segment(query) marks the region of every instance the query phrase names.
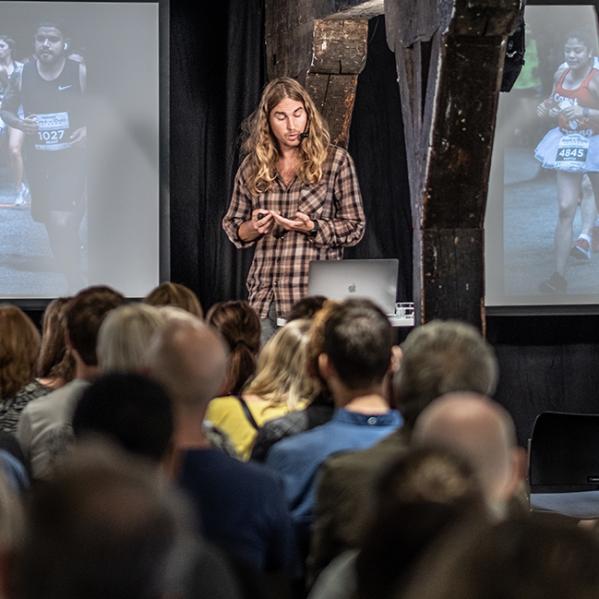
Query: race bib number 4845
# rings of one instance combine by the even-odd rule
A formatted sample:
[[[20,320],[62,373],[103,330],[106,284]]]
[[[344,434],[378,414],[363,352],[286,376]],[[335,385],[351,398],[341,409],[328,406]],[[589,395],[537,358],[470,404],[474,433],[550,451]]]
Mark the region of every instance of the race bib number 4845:
[[[558,145],[555,162],[557,167],[566,170],[582,170],[586,161],[589,147],[589,139],[579,134],[570,134],[562,137]]]
[[[66,137],[66,134],[70,126],[68,112],[37,114],[36,117],[38,128],[37,137],[35,147],[39,150],[54,151],[67,148],[71,145]]]

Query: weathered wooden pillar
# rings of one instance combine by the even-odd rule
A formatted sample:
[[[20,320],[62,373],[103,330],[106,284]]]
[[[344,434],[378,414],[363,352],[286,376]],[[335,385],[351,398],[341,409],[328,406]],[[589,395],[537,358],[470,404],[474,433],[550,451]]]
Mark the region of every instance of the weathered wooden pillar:
[[[389,45],[396,55],[407,149],[414,231],[414,297],[417,322],[425,322],[435,318],[459,318],[484,330],[484,218],[497,105],[507,37],[513,30],[520,10],[520,0],[385,0],[386,27]]]
[[[265,34],[268,72],[269,79],[285,75],[296,78],[306,86],[329,125],[333,142],[346,146],[348,141],[358,77],[365,65],[367,50],[368,18],[383,12],[383,0],[266,0],[266,30]]]

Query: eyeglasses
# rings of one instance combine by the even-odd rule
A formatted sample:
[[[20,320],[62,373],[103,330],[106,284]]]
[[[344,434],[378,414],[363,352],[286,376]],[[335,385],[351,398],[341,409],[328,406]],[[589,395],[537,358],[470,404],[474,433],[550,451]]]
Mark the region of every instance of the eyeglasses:
[[[35,37],[35,41],[39,43],[42,43],[47,40],[49,42],[53,44],[55,43],[59,43],[62,39],[58,36],[54,35],[36,35]]]

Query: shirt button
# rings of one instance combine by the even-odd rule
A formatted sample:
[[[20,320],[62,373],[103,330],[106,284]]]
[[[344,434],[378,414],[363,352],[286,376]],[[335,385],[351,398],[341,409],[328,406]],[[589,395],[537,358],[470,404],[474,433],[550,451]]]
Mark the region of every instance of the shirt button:
[[[367,419],[367,423],[370,425],[375,425],[377,422],[377,418],[373,416],[372,416]]]

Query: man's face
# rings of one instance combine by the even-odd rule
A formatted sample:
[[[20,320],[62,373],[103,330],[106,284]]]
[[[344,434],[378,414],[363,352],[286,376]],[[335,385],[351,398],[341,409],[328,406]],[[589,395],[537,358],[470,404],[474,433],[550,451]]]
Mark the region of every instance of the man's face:
[[[34,38],[35,46],[35,53],[38,60],[43,63],[50,64],[55,62],[63,56],[65,49],[64,47],[65,43],[62,33],[56,27],[39,27]]]
[[[305,130],[307,125],[307,114],[303,103],[289,98],[283,98],[271,111],[269,117],[269,123],[271,131],[276,139],[281,150],[296,148],[300,145],[302,140],[301,135]]]
[[[0,40],[0,60],[3,60],[7,58],[11,53],[11,49],[8,43],[4,40]]]

